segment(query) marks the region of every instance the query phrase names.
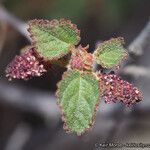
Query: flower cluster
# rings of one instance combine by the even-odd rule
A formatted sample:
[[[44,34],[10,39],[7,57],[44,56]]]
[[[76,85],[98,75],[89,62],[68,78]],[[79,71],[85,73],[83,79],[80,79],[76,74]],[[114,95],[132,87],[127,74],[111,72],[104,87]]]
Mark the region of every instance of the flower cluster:
[[[142,100],[142,95],[140,91],[135,87],[131,86],[133,85],[129,83],[128,82],[121,79],[121,78],[114,74],[103,74],[99,73],[98,76],[99,76],[101,81],[100,80],[100,85],[103,90],[103,95],[106,103],[121,101],[122,102],[127,106],[129,106],[138,102]]]
[[[87,47],[83,47],[80,45],[77,49],[73,49],[72,54],[70,61],[70,66],[72,69],[85,70],[92,70],[93,59],[93,55],[87,52],[88,46]]]
[[[6,77],[8,77],[10,81],[13,78],[22,79],[26,80],[34,76],[40,76],[45,72],[47,71],[45,69],[42,63],[41,65],[39,61],[35,56],[34,51],[33,49],[30,49],[21,54],[15,57],[13,61],[7,66],[6,71]]]

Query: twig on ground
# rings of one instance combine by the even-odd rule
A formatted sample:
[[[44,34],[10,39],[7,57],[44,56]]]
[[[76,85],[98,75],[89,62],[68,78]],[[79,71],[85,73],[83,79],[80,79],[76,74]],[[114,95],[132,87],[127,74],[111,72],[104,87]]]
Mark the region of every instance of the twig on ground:
[[[5,22],[6,22],[10,25],[12,26],[24,36],[30,41],[31,41],[28,31],[27,32],[28,25],[11,14],[3,7],[0,5],[0,21]]]
[[[5,150],[23,150],[23,147],[27,141],[28,141],[30,136],[31,136],[31,127],[28,125],[24,123],[20,123],[16,128],[8,140],[7,144],[5,148]]]
[[[143,51],[147,45],[150,41],[150,19],[149,21],[142,31],[140,33],[128,47],[129,53],[130,53],[136,56],[141,56],[143,53]]]
[[[16,85],[11,85],[10,83],[0,80],[0,103],[6,104],[20,109],[23,110],[37,114],[43,118],[51,121],[51,125],[54,126],[59,122],[60,113],[57,105],[56,102],[54,95],[49,92],[38,90],[30,90],[30,88],[27,88]]]
[[[143,67],[141,66],[130,65],[125,67],[124,67],[123,71],[121,73],[125,75],[131,75],[131,76],[136,78],[141,77],[143,77],[150,78],[150,68]]]

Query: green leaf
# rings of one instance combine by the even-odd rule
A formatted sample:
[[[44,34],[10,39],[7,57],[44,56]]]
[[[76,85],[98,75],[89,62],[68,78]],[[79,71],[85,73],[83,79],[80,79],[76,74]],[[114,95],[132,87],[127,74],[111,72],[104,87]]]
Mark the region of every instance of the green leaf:
[[[33,20],[29,21],[29,27],[28,31],[29,31],[31,35],[30,35],[33,41],[33,46],[35,46],[37,53],[46,60],[56,60],[62,57],[70,52],[70,51],[74,46],[75,45],[79,43],[80,39],[80,32],[77,28],[76,25],[72,24],[71,22],[67,20],[62,19],[60,20],[54,20],[50,21],[46,20]]]
[[[124,42],[123,38],[119,37],[121,38],[113,38],[107,41],[105,41],[102,43],[101,43],[98,45],[96,51],[95,49],[94,55],[96,62],[102,66],[102,67],[107,68],[112,68],[118,65],[120,65],[121,61],[127,58],[128,54],[123,47]]]
[[[99,103],[99,98],[100,94],[99,83],[95,76],[91,73],[83,72],[75,70],[71,70],[73,71],[69,71],[64,74],[63,79],[58,85],[57,98],[58,96],[58,103],[62,111],[63,119],[65,123],[64,124],[64,128],[69,131],[72,132],[76,133],[80,135],[91,127],[95,118],[96,111]]]

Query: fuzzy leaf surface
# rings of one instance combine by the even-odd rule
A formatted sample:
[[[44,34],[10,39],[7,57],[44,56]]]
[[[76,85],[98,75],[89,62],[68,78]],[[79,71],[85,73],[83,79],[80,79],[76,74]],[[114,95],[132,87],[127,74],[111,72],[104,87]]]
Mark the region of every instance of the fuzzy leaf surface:
[[[29,27],[28,31],[29,31],[31,35],[30,35],[33,41],[33,46],[35,46],[37,53],[46,60],[56,60],[60,58],[69,53],[72,47],[77,44],[80,40],[80,33],[76,26],[69,21],[67,20],[62,19],[60,20],[54,20],[50,21],[46,20],[33,20],[29,21]]]
[[[113,38],[107,41],[105,41],[97,46],[97,48],[94,53],[94,55],[96,62],[102,66],[102,67],[107,68],[112,68],[120,64],[123,60],[127,58],[128,54],[127,53],[123,47],[124,42],[123,38]]]
[[[98,81],[92,73],[81,72],[76,70],[72,70],[65,73],[63,77],[63,80],[59,83],[58,88],[57,94],[58,98],[58,102],[62,111],[64,119],[65,124],[64,125],[65,129],[66,129],[71,132],[77,133],[79,135],[83,133],[86,130],[92,125],[95,118],[96,110],[96,109],[98,105],[100,93],[99,85]]]

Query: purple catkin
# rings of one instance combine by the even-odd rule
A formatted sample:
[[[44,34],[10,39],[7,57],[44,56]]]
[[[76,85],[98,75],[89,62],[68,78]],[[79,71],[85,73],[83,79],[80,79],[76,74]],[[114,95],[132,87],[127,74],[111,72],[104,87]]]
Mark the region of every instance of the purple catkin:
[[[142,95],[140,91],[135,87],[131,86],[133,85],[129,83],[128,82],[121,79],[121,78],[114,74],[103,74],[99,73],[98,75],[100,78],[100,85],[103,90],[103,96],[106,103],[115,102],[121,101],[122,102],[127,106],[131,106],[131,105],[136,103],[142,100]]]
[[[10,81],[13,78],[22,79],[27,80],[34,76],[40,76],[45,72],[47,71],[44,68],[43,64],[40,64],[40,63],[36,57],[35,58],[34,53],[32,49],[31,49],[27,51],[26,51],[20,55],[17,55],[13,60],[7,67],[5,73],[6,71],[6,77],[8,77]]]

